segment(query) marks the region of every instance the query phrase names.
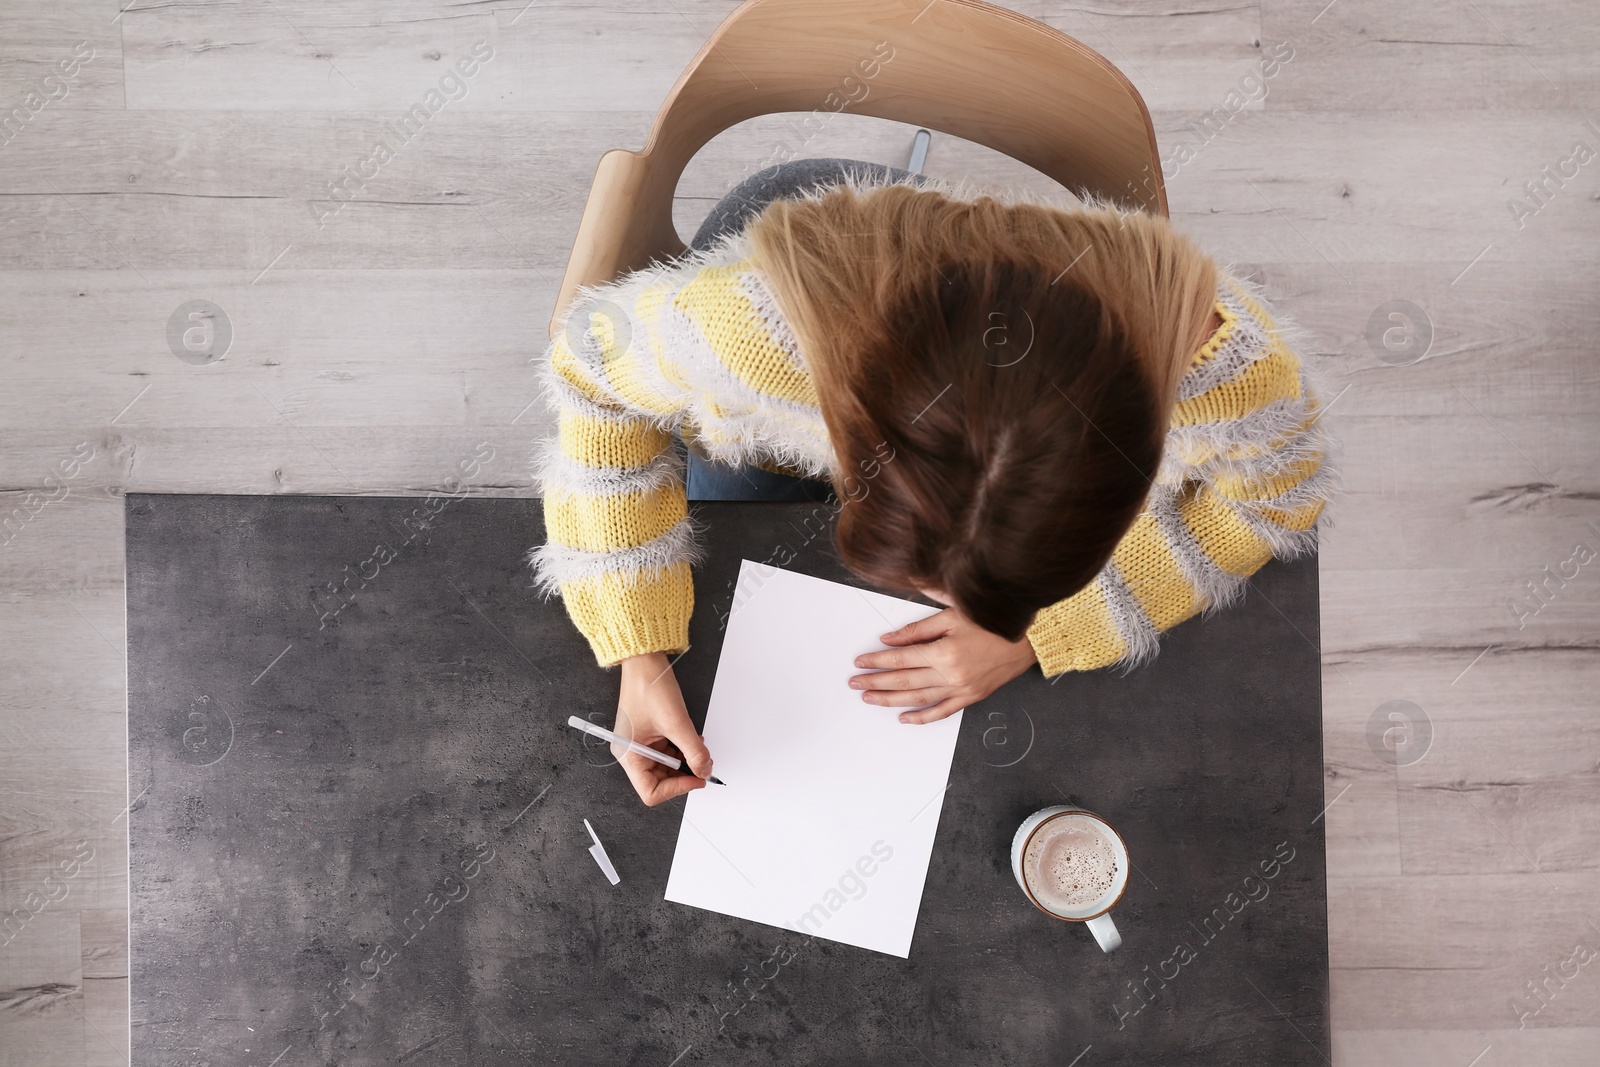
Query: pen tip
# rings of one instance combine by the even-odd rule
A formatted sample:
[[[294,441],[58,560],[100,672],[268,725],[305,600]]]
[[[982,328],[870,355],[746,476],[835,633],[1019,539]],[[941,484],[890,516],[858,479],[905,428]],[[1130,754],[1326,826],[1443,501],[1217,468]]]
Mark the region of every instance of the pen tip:
[[[707,780],[710,784],[725,785],[726,783],[714,776],[710,776]]]

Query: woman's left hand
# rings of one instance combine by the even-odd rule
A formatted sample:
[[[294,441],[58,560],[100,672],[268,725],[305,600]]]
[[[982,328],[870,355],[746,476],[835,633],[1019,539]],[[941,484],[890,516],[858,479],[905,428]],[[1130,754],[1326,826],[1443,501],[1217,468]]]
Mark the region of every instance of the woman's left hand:
[[[878,671],[850,678],[850,687],[864,690],[863,701],[879,706],[920,708],[900,714],[900,722],[922,724],[937,721],[985,698],[1038,661],[1029,639],[1013,642],[977,626],[952,607],[880,637],[884,644],[898,647],[857,657],[855,667]]]

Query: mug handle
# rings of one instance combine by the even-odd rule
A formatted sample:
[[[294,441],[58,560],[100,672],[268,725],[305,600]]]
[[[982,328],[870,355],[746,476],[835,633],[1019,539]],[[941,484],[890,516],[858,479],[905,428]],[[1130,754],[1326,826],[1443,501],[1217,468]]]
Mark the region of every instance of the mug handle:
[[[1109,912],[1086,920],[1086,925],[1103,951],[1108,954],[1121,945],[1122,940]]]

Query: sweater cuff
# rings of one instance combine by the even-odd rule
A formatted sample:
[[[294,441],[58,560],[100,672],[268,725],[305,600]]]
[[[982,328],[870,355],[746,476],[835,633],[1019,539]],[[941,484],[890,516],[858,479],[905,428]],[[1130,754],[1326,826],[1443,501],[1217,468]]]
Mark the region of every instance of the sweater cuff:
[[[1034,649],[1044,676],[1051,677],[1068,671],[1097,669],[1115,663],[1127,652],[1097,581],[1092,583],[1071,597],[1041,610],[1026,634]]]
[[[655,652],[677,653],[688,649],[688,627],[693,608],[693,585],[689,563],[680,561],[654,573],[606,573],[562,585],[562,596],[573,623],[587,639],[600,667],[610,667],[632,656]]]

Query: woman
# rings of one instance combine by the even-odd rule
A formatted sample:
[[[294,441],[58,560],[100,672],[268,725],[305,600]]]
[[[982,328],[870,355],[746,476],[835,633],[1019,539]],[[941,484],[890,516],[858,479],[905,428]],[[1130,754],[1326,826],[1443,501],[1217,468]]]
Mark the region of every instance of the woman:
[[[695,550],[686,499],[721,495],[716,482],[754,485],[759,497],[802,499],[830,486],[838,501],[836,546],[847,567],[880,587],[921,592],[945,610],[882,638],[888,650],[859,657],[851,684],[868,704],[902,708],[901,722],[927,724],[981,699],[1037,663],[1045,675],[1144,662],[1156,653],[1158,632],[1235,599],[1266,560],[1306,552],[1333,484],[1318,397],[1262,300],[1157,216],[1125,212],[1103,199],[1061,208],[965,191],[889,168],[833,159],[789,164],[730,193],[684,258],[582,292],[543,361],[559,427],[541,467],[548,543],[530,552],[542,589],[559,592],[602,666],[622,664],[617,733],[684,754],[690,776],[630,754],[618,757],[643,801],[652,805],[704,785],[713,761],[691,722],[668,661],[687,646]],[[688,489],[686,479],[675,436],[688,443]]]

